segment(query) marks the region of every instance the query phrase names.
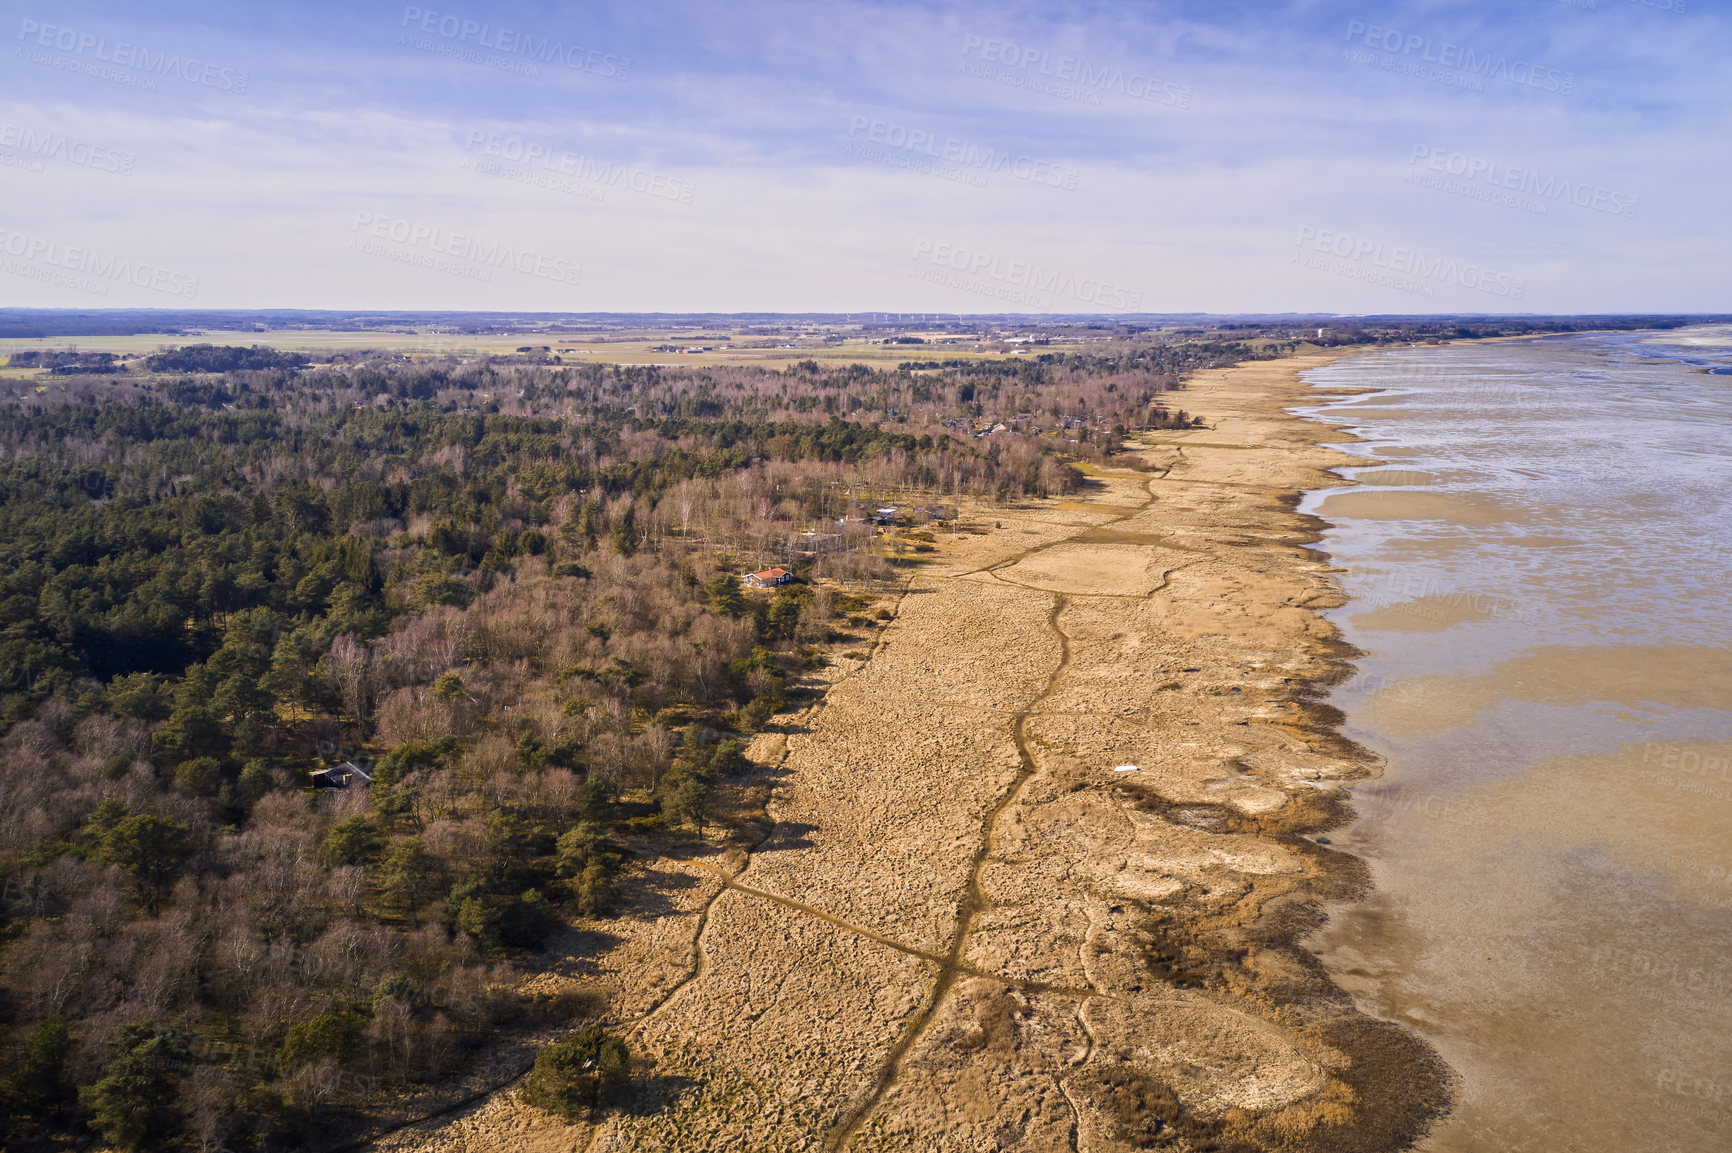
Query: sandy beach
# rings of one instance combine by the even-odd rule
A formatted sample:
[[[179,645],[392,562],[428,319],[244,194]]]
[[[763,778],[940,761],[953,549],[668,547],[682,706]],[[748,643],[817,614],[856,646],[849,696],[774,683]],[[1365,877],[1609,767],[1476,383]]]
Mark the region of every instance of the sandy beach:
[[[589,927],[585,947],[545,980],[588,994],[641,1058],[645,1074],[633,1104],[590,1125],[570,1126],[520,1105],[513,1090],[379,1141],[378,1148],[450,1150],[1082,1149],[1384,1150],[1404,1146],[1447,1102],[1448,1073],[1408,1032],[1360,1014],[1296,940],[1316,926],[1319,904],[1360,894],[1366,871],[1320,837],[1344,819],[1340,784],[1376,772],[1368,756],[1334,732],[1338,714],[1318,701],[1352,656],[1317,610],[1342,604],[1328,564],[1309,549],[1320,523],[1293,511],[1301,491],[1338,483],[1326,471],[1351,459],[1317,443],[1325,428],[1286,414],[1316,357],[1250,364],[1197,375],[1183,401],[1208,427],[1146,435],[1137,467],[1098,471],[1073,498],[966,512],[980,533],[948,535],[900,593],[881,600],[895,611],[864,664],[845,660],[822,702],[754,741],[755,790],[773,824],[708,854],[645,864],[637,907]]]

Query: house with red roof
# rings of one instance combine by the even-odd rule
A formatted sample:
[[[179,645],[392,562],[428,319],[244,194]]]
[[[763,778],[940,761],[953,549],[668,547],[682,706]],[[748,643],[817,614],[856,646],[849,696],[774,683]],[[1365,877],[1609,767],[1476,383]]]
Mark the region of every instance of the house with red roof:
[[[777,567],[744,575],[742,579],[748,587],[756,589],[767,589],[788,583],[793,580],[793,574],[784,569]]]

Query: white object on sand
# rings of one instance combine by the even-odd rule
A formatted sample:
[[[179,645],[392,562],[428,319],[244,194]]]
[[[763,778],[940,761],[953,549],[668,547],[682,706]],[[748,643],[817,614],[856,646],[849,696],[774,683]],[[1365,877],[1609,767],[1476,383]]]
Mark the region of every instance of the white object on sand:
[[[1134,764],[1123,764],[1115,767],[1112,771],[1122,773],[1131,772],[1135,772],[1139,771],[1139,767]]]

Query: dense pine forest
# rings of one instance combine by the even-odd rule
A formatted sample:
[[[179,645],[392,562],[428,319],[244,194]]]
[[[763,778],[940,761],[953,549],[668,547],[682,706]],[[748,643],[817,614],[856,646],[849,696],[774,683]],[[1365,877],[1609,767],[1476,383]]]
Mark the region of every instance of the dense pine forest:
[[[836,646],[859,645],[888,614],[873,607],[958,509],[1069,492],[1133,430],[1189,423],[1170,395],[1186,367],[1245,354],[1232,347],[874,368],[670,369],[559,365],[543,355],[413,363],[357,354],[305,360],[271,350],[193,346],[130,359],[70,352],[20,355],[52,380],[0,404],[0,1107],[8,1149],[103,1141],[120,1149],[258,1149],[330,1144],[424,1087],[461,1073],[496,1040],[551,1022],[582,1026],[581,1007],[520,992],[550,937],[609,915],[637,857],[715,823],[714,792],[746,768],[741,740],[807,698]],[[745,589],[741,574],[776,565],[798,578],[772,590]],[[618,1043],[592,1031],[573,1041],[610,1054]],[[349,764],[372,778],[336,788]]]

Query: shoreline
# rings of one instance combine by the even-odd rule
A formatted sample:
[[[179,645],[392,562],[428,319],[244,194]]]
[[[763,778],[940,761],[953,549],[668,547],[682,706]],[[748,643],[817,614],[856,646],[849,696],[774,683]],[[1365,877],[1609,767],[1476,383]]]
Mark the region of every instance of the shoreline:
[[[1682,1107],[1680,1052],[1724,1052],[1725,999],[1673,989],[1668,973],[1711,974],[1728,947],[1724,871],[1709,873],[1726,840],[1709,758],[1726,759],[1725,695],[1709,687],[1726,678],[1725,641],[1710,588],[1668,562],[1691,542],[1724,538],[1723,509],[1693,507],[1681,494],[1725,471],[1725,453],[1693,449],[1714,440],[1724,416],[1698,362],[1676,333],[1650,332],[1396,357],[1392,366],[1366,360],[1325,375],[1326,386],[1393,383],[1401,399],[1351,400],[1311,420],[1345,420],[1361,444],[1396,467],[1348,474],[1376,486],[1381,472],[1397,472],[1385,492],[1335,489],[1303,506],[1346,527],[1328,538],[1354,599],[1335,619],[1345,638],[1369,651],[1359,680],[1337,702],[1350,716],[1345,732],[1389,757],[1381,778],[1352,788],[1359,819],[1335,838],[1370,867],[1376,886],[1362,901],[1328,905],[1326,922],[1306,943],[1367,1014],[1407,1024],[1456,1071],[1455,1102],[1421,1144],[1424,1149],[1714,1147],[1726,1117]],[[1609,434],[1646,462],[1639,482],[1597,468],[1589,446]],[[1655,492],[1638,538],[1628,538],[1615,512],[1630,492]],[[1688,747],[1696,777],[1666,772],[1660,762]],[[1406,486],[1422,484],[1438,494],[1416,510]],[[1624,396],[1641,397],[1652,407],[1626,418]],[[1618,589],[1644,590],[1638,611]]]
[[[1322,699],[1356,654],[1316,611],[1343,603],[1329,560],[1314,549],[1324,522],[1295,508],[1306,490],[1342,483],[1327,470],[1356,459],[1321,446],[1328,427],[1286,411],[1308,395],[1299,372],[1364,351],[1249,363],[1196,374],[1183,398],[1211,427],[1144,434],[1140,469],[1096,469],[1081,494],[1009,508],[969,510],[979,534],[954,536],[910,580],[869,661],[831,685],[819,706],[753,744],[773,825],[749,853],[717,845],[714,855],[651,864],[665,897],[657,908],[593,926],[617,940],[571,987],[601,994],[649,1070],[632,1109],[569,1128],[498,1093],[475,1109],[379,1142],[375,1148],[741,1149],[791,1148],[820,1135],[828,1148],[965,1149],[989,1141],[1110,1153],[1167,1137],[1248,1149],[1389,1151],[1407,1146],[1448,1104],[1449,1070],[1403,1028],[1362,1015],[1299,943],[1329,904],[1365,893],[1366,866],[1317,838],[1352,818],[1342,783],[1374,775],[1375,760],[1337,732],[1341,714]]]
[[[1319,390],[1300,379],[1306,370],[1378,352],[1374,347],[1256,362],[1202,372],[1190,380],[1190,407],[1208,417],[1210,428],[1194,433],[1195,440],[1217,440],[1221,413],[1201,399],[1211,393],[1241,418],[1264,419],[1281,428],[1297,448],[1290,476],[1294,487],[1277,495],[1296,528],[1289,543],[1313,564],[1327,591],[1304,602],[1310,608],[1334,610],[1350,602],[1333,574],[1343,571],[1318,545],[1331,523],[1318,513],[1298,511],[1307,495],[1326,490],[1349,491],[1363,483],[1341,474],[1338,469],[1378,467],[1392,462],[1338,451],[1329,445],[1359,443],[1363,439],[1319,416],[1296,413],[1295,408],[1314,408],[1335,397],[1373,396],[1387,390],[1380,386],[1341,386]],[[1323,849],[1327,865],[1309,891],[1294,895],[1304,911],[1275,938],[1327,987],[1327,997],[1338,998],[1345,1017],[1370,1034],[1384,1033],[1353,1057],[1376,1067],[1374,1077],[1394,1117],[1360,1116],[1320,1149],[1407,1149],[1453,1110],[1460,1078],[1425,1041],[1399,1023],[1363,1013],[1302,943],[1337,909],[1366,899],[1372,892],[1368,861],[1335,849]],[[1321,628],[1310,637],[1319,667],[1290,694],[1309,745],[1353,767],[1332,780],[1316,821],[1288,812],[1285,831],[1270,827],[1270,834],[1328,846],[1327,834],[1355,821],[1357,813],[1347,787],[1381,777],[1382,758],[1341,733],[1345,715],[1325,699],[1329,690],[1353,675],[1355,661],[1365,654],[1343,638],[1336,626],[1317,616]],[[1302,1141],[1272,1143],[1268,1148],[1313,1148]],[[1389,1053],[1389,1044],[1405,1052]]]

